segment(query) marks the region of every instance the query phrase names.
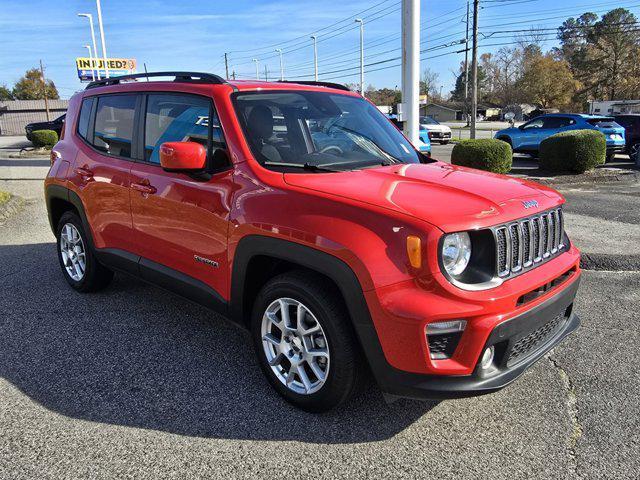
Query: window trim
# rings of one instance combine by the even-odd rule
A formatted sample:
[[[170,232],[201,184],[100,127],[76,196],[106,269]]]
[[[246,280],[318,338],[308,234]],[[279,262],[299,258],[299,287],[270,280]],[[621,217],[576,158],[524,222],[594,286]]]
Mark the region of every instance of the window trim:
[[[93,139],[95,132],[95,123],[96,119],[98,102],[100,97],[115,96],[135,96],[134,114],[132,136],[132,148],[131,157],[127,157],[111,154],[98,149],[91,142],[80,135],[77,129],[79,122],[79,112],[76,122],[75,136],[93,151],[103,156],[131,162],[136,162],[137,148],[137,125],[140,108],[141,94],[138,92],[119,92],[115,93],[109,93],[94,95],[83,96],[82,100],[93,98],[93,103],[90,116],[89,125],[86,135]]]
[[[151,91],[140,92],[142,97],[141,105],[141,113],[136,128],[138,135],[138,151],[140,154],[136,162],[157,167],[162,168],[161,164],[151,162],[145,159],[146,114],[147,114],[149,96],[157,95],[189,96],[203,99],[209,102],[209,119],[211,120],[215,112],[219,122],[222,141],[222,148],[228,152],[228,145],[222,124],[216,108],[214,99],[210,96],[189,92],[170,90],[155,90]],[[205,172],[212,174],[219,173],[231,169],[233,165],[229,155],[229,161],[227,165],[217,168],[212,168],[211,163],[213,159],[213,122],[208,121],[207,156]]]

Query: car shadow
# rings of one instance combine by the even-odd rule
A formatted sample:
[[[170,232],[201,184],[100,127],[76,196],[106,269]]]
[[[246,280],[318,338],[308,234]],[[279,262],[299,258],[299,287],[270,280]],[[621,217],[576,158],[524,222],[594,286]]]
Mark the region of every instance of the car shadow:
[[[532,157],[524,154],[514,154],[513,159],[512,168],[510,174],[534,176],[539,178],[550,177],[557,177],[563,175],[577,175],[573,172],[551,172],[540,169],[538,159]],[[611,169],[617,169],[626,172],[632,170],[640,170],[633,159],[632,161],[627,155],[618,155],[612,160],[596,167],[596,169],[600,169],[604,168]]]
[[[4,166],[13,167],[39,167],[43,166],[50,167],[51,163],[50,159],[46,158],[41,159],[33,158],[26,158],[24,159],[0,159],[0,167]]]
[[[371,385],[344,407],[322,415],[309,414],[291,407],[274,392],[263,377],[255,358],[248,333],[207,310],[130,277],[118,274],[108,289],[96,294],[79,294],[68,286],[59,270],[54,243],[0,246],[0,287],[3,293],[0,305],[0,375],[24,393],[48,409],[73,418],[199,437],[271,440],[294,440],[313,443],[350,443],[380,441],[399,433],[434,407],[438,403],[402,400],[387,405],[377,387]]]

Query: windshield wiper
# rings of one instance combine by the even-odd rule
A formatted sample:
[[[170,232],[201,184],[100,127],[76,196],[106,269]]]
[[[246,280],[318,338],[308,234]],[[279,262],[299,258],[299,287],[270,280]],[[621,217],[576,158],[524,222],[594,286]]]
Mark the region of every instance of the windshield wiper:
[[[331,126],[337,128],[361,138],[369,142],[385,157],[388,163],[382,162],[382,165],[388,165],[393,164],[404,163],[403,161],[393,156],[380,147],[374,140],[367,136],[350,128],[338,125],[333,125]]]
[[[290,163],[280,162],[271,162],[267,161],[262,164],[269,166],[286,167],[297,168],[306,170],[311,171],[339,172],[343,170],[334,169],[320,165],[311,164],[307,162],[303,164]]]

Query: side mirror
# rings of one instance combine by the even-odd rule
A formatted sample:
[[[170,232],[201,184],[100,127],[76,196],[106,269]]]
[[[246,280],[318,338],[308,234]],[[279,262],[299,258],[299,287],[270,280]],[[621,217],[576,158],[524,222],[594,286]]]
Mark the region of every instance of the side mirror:
[[[201,144],[194,142],[166,142],[161,145],[159,154],[160,158],[160,163],[163,169],[169,171],[197,172],[203,170],[206,165],[206,148]]]

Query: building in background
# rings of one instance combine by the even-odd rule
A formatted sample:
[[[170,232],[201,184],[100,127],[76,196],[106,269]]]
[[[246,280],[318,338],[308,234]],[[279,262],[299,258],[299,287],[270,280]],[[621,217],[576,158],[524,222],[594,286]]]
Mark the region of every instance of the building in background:
[[[590,101],[589,104],[588,113],[594,115],[611,115],[632,113],[635,114],[640,114],[640,100],[616,100],[612,101]]]

